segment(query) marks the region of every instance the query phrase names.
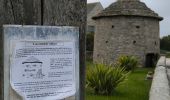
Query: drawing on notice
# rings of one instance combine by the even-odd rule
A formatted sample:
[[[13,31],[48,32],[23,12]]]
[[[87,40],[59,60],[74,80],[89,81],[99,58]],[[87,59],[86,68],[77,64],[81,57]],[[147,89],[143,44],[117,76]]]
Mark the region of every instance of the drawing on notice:
[[[44,75],[45,76],[42,72],[43,62],[36,58],[32,56],[27,59],[25,60],[27,61],[23,61],[22,64],[24,68],[24,72],[22,76],[27,78],[42,79],[43,79]]]

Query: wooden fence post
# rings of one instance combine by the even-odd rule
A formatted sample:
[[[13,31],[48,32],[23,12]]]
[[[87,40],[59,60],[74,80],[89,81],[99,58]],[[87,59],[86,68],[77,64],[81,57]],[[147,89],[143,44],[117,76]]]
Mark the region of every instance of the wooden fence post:
[[[31,25],[52,25],[71,26],[76,26],[80,28],[80,41],[79,39],[80,45],[80,94],[80,100],[84,100],[84,96],[85,72],[85,47],[86,19],[86,0],[0,0],[0,32],[1,32],[0,36],[0,40],[2,40],[2,34],[3,28],[2,30],[2,25],[7,24],[12,24]],[[0,100],[4,100],[4,93],[3,76],[4,70],[3,66],[3,62],[1,59],[3,59],[3,53],[1,53],[0,57],[0,68],[1,74],[0,72],[1,78],[1,82],[0,87],[2,90]],[[2,48],[3,46],[3,41],[0,41],[0,44]],[[3,49],[1,49],[1,52],[3,52]]]

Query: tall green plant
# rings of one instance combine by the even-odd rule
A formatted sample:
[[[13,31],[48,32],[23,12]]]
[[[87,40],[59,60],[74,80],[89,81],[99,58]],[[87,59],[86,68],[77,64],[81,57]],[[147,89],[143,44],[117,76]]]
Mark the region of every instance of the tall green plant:
[[[118,62],[117,63],[122,67],[126,67],[124,68],[128,71],[134,71],[134,70],[139,64],[139,63],[136,57],[132,56],[121,56],[118,58]]]
[[[92,88],[96,94],[100,94],[104,95],[107,94],[111,94],[117,86],[124,82],[127,77],[127,71],[126,73],[125,68],[121,68],[117,66],[108,65],[104,64],[95,64],[93,68],[89,69],[87,72],[86,80],[87,86]]]

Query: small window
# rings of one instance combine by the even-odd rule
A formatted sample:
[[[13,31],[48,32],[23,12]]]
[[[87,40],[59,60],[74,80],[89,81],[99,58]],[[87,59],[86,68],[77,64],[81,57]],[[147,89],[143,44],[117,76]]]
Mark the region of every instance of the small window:
[[[116,26],[112,25],[112,29],[113,28]]]
[[[105,42],[108,43],[108,41]]]
[[[133,44],[136,44],[136,41],[133,41]]]
[[[155,40],[155,45],[157,45],[157,42]]]
[[[101,55],[97,54],[97,58],[98,57]]]
[[[137,25],[136,28],[139,29],[141,27]]]

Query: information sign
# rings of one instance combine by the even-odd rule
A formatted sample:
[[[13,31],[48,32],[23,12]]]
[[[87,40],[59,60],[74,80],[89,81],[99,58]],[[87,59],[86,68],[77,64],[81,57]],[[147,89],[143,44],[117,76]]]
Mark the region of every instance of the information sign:
[[[76,90],[75,81],[75,42],[71,41],[19,41],[15,43],[14,49],[12,55],[10,71],[11,71],[10,78],[10,82],[12,87],[19,95],[23,97],[24,100],[58,100],[62,99],[75,95]]]

